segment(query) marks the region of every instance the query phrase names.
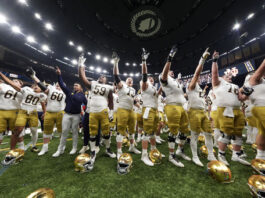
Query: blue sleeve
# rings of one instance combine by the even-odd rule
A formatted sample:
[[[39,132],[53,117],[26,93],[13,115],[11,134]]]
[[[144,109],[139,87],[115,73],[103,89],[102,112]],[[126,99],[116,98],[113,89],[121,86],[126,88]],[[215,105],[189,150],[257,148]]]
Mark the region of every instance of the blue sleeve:
[[[87,105],[87,100],[84,94],[83,97],[83,104],[86,105]]]
[[[58,81],[59,85],[63,91],[66,95],[69,95],[71,92],[66,86],[64,83],[61,75],[58,75]]]

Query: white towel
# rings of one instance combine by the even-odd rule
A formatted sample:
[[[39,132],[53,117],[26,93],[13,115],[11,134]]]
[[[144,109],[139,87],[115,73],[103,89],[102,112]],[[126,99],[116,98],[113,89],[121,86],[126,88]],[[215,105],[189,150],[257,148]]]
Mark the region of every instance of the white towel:
[[[231,107],[226,107],[223,113],[224,116],[228,117],[232,117],[233,118],[234,117],[233,108]]]

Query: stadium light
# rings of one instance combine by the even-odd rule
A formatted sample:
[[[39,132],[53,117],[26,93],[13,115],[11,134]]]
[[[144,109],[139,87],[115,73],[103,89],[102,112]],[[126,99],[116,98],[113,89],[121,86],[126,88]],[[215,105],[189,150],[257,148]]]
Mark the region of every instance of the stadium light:
[[[88,55],[92,55],[92,53],[91,52],[87,52]]]
[[[132,73],[130,73],[130,76],[133,77],[135,75]]]
[[[241,26],[241,24],[240,23],[236,23],[235,25],[234,23],[233,30],[238,30]]]
[[[51,23],[46,23],[45,26],[46,29],[49,30],[53,30],[53,27]]]
[[[34,37],[30,35],[27,37],[27,41],[30,43],[35,43],[36,41]]]
[[[75,59],[73,59],[72,62],[73,65],[77,65],[77,60]]]
[[[41,20],[42,18],[40,14],[39,13],[35,13],[34,15],[36,19]]]
[[[136,63],[133,63],[134,68],[136,65]]]
[[[105,70],[103,70],[103,73],[107,73],[107,71]]]
[[[113,59],[109,62],[112,64],[114,64],[114,60]]]
[[[7,19],[5,15],[1,14],[0,15],[0,24],[6,24],[7,23]]]
[[[139,77],[139,73],[138,73],[134,75],[137,77]]]
[[[80,46],[78,46],[77,49],[80,53],[81,52],[83,51],[83,48]]]
[[[27,0],[18,0],[19,3],[25,5],[29,6],[28,5]]]
[[[69,60],[69,58],[68,57],[64,57],[65,60]]]
[[[96,70],[96,72],[100,73],[102,71],[100,67],[97,67]]]
[[[90,66],[89,68],[90,70],[94,70],[94,66]]]
[[[94,57],[98,60],[102,59],[100,58],[102,57],[98,54]]]
[[[255,14],[254,13],[250,13],[247,18],[248,20],[254,17]]]
[[[49,46],[45,44],[43,45],[42,46],[42,50],[45,51],[50,51]]]
[[[73,41],[69,41],[69,45],[71,46],[75,46],[74,45]]]
[[[12,26],[11,30],[13,30],[11,31],[17,34],[21,33],[21,31],[19,27],[17,26]]]
[[[107,63],[108,62],[108,58],[106,57],[104,57],[103,60],[103,62]]]
[[[130,64],[128,62],[124,65],[129,66]]]
[[[127,73],[122,74],[125,76],[127,76]]]

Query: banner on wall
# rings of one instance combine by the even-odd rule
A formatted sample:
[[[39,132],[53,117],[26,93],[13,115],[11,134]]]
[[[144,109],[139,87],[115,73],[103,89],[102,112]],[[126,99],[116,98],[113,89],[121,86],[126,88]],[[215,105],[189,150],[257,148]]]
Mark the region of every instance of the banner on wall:
[[[256,66],[255,68],[255,63],[253,59],[247,61],[231,66],[229,66],[224,69],[219,70],[219,76],[223,76],[223,75],[228,73],[232,73],[232,74],[234,77],[240,75],[248,73],[255,70]]]

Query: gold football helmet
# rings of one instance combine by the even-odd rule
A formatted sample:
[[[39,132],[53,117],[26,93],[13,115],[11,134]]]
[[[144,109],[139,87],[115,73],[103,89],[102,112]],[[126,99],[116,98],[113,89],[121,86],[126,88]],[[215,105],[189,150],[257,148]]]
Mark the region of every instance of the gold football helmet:
[[[204,146],[201,146],[199,151],[200,155],[202,155],[204,157],[208,157],[208,150],[206,146],[207,145],[202,145]],[[216,154],[216,152],[213,148],[213,153]]]
[[[205,137],[203,135],[199,135],[198,137],[198,141],[201,143],[205,143]]]
[[[250,192],[254,198],[255,197],[260,198],[265,197],[265,176],[259,175],[252,175],[248,180],[248,184],[250,191]]]
[[[118,174],[122,174],[121,175],[129,173],[132,166],[133,160],[130,154],[128,153],[123,153],[118,160],[117,169]]]
[[[253,150],[257,151],[257,146],[254,142],[254,144],[252,144],[252,149],[255,149]]]
[[[75,160],[74,163],[75,167],[75,171],[84,172],[86,172],[93,169],[93,166],[92,159],[89,154],[85,153],[78,155]]]
[[[55,198],[55,194],[53,190],[49,188],[41,188],[33,192],[29,195],[28,194],[27,198]]]
[[[265,176],[265,160],[259,159],[253,159],[251,163],[251,165],[255,172],[258,174]]]
[[[24,150],[20,149],[12,149],[14,150],[10,150],[5,156],[4,160],[2,161],[2,165],[7,166],[7,165],[16,164],[23,160],[24,156]]]
[[[150,151],[149,154],[149,159],[155,164],[160,164],[162,161],[162,156],[160,152],[161,151],[156,150],[158,149],[154,149]]]
[[[130,145],[130,140],[129,142],[128,138],[124,137],[126,138],[123,138],[123,145],[122,143],[123,147],[129,147]]]
[[[223,163],[219,161],[212,161],[207,164],[207,169],[209,173],[213,178],[222,183],[231,183],[232,177],[231,170]]]

